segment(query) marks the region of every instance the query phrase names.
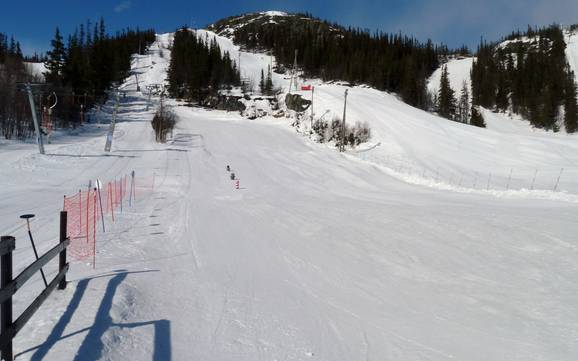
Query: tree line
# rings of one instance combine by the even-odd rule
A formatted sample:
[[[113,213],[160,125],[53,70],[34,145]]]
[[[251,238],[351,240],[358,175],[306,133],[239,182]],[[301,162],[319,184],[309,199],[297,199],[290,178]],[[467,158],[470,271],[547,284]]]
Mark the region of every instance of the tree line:
[[[9,38],[6,34],[0,33],[0,135],[8,139],[16,138],[21,139],[27,138],[33,134],[33,129],[30,112],[25,94],[17,90],[17,84],[20,83],[33,80],[31,75],[27,71],[19,42],[12,37]]]
[[[208,95],[214,94],[224,87],[231,86],[237,86],[241,85],[240,73],[235,62],[231,58],[229,52],[222,52],[215,38],[201,37],[195,32],[183,27],[175,33],[171,51],[171,59],[168,72],[169,92],[172,97],[183,98],[200,102]]]
[[[104,102],[106,98],[106,92],[112,85],[121,83],[129,74],[131,66],[131,55],[136,54],[143,54],[147,48],[156,39],[154,30],[127,29],[120,31],[113,35],[107,33],[103,18],[93,24],[88,22],[77,27],[75,31],[67,37],[66,45],[60,30],[56,28],[54,38],[51,42],[51,50],[47,52],[45,65],[47,69],[45,77],[48,84],[47,93],[55,92],[60,95],[60,105],[56,110],[55,115],[61,126],[77,126],[81,119],[80,113],[88,109],[98,102]]]
[[[57,27],[54,38],[51,42],[51,48],[46,55],[35,54],[29,57],[23,56],[19,43],[4,34],[0,34],[0,132],[6,139],[15,138],[23,139],[33,135],[33,125],[27,95],[16,88],[18,83],[40,81],[27,72],[25,61],[45,61],[46,72],[44,74],[46,84],[34,96],[38,112],[43,113],[46,105],[54,101],[53,94],[58,97],[58,105],[52,114],[53,126],[66,127],[79,125],[85,114],[95,103],[103,103],[106,99],[106,91],[115,83],[119,83],[128,76],[131,66],[131,55],[137,53],[142,54],[155,39],[155,30],[125,29],[111,36],[106,30],[104,19],[92,23],[82,24],[65,40]],[[44,118],[38,113],[39,120]]]
[[[548,27],[536,29],[529,28],[526,32],[515,32],[506,38],[507,42],[499,44],[493,44],[482,41],[477,50],[477,58],[471,71],[472,89],[472,104],[502,112],[509,111],[524,116],[534,127],[558,131],[562,122],[567,132],[572,133],[576,130],[578,118],[575,77],[566,59],[564,35],[562,30],[557,24]]]

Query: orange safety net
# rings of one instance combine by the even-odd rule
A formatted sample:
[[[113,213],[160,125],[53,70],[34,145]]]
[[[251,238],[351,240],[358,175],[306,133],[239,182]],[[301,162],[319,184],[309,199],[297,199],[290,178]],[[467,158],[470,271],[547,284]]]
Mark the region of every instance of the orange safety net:
[[[96,224],[98,207],[96,198],[97,194],[94,190],[90,190],[84,191],[79,190],[75,196],[64,196],[64,211],[68,212],[67,233],[71,241],[71,244],[68,250],[72,258],[78,260],[84,260],[94,255],[96,238]]]
[[[102,224],[102,231],[105,231],[105,216],[110,215],[110,220],[115,223],[115,216],[125,208],[133,205],[137,195],[137,188],[139,192],[154,189],[155,176],[143,178],[137,182],[134,172],[130,175],[126,175],[105,184],[99,181],[94,188],[79,192],[72,196],[65,196],[63,210],[68,212],[67,234],[71,241],[69,251],[72,258],[76,260],[85,260],[91,258],[94,266],[96,258],[96,240],[97,230]]]

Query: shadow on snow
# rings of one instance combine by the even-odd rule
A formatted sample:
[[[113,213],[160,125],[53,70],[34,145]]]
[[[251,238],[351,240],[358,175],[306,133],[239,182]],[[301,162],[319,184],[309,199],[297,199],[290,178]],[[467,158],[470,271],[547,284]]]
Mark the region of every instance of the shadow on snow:
[[[148,326],[154,326],[154,351],[152,357],[152,361],[171,360],[171,343],[170,320],[160,320],[130,323],[114,323],[110,315],[113,303],[113,299],[119,285],[124,281],[128,274],[134,274],[152,272],[159,272],[155,270],[129,272],[125,270],[119,270],[114,273],[79,280],[73,296],[65,311],[53,329],[45,342],[37,346],[24,351],[16,355],[17,357],[29,352],[35,351],[30,360],[35,361],[43,360],[49,351],[57,342],[88,331],[74,358],[75,361],[88,361],[101,359],[104,346],[102,338],[107,331],[113,327],[129,329]],[[64,335],[64,331],[78,308],[90,281],[95,278],[112,277],[109,282],[92,326]]]

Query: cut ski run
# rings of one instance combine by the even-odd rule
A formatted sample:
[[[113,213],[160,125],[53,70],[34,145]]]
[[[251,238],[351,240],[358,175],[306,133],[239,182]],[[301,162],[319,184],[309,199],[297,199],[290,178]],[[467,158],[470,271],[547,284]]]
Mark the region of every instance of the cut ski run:
[[[296,134],[285,119],[246,120],[235,114],[186,107],[173,102],[180,120],[168,144],[156,144],[150,124],[153,112],[144,110],[146,98],[128,81],[111,154],[103,155],[105,124],[89,125],[77,134],[59,135],[46,147],[48,156],[37,156],[34,144],[5,144],[0,154],[1,233],[17,236],[16,269],[21,269],[33,259],[19,213],[36,213],[32,228],[43,252],[57,240],[58,216],[64,194],[71,194],[94,179],[110,180],[135,170],[138,181],[155,175],[155,191],[138,192],[135,207],[125,209],[107,232],[98,234],[96,271],[82,262],[72,262],[67,290],[55,291],[15,340],[17,360],[403,360],[574,360],[578,351],[578,284],[576,204],[574,198],[496,197],[489,193],[463,193],[409,183],[382,165],[345,154]],[[392,147],[417,161],[428,154],[427,138],[440,150],[436,162],[454,170],[484,167],[503,154],[513,159],[530,144],[573,146],[574,138],[492,133],[446,122],[409,107],[381,92],[378,97],[393,110],[370,116],[385,123],[406,121]],[[142,82],[157,82],[168,60],[154,55],[155,48],[167,43],[169,36],[161,36],[148,55],[134,63],[146,70]],[[42,287],[38,274],[16,299],[16,315],[28,304]],[[335,102],[341,86],[322,85],[319,102]],[[471,153],[453,159],[454,141],[460,137]],[[503,146],[494,154],[491,137],[499,144],[518,139],[521,148]],[[352,114],[371,114],[368,102],[351,108]],[[532,166],[539,154],[517,159],[518,164]],[[227,164],[241,181],[239,191],[230,179]],[[453,141],[442,145],[440,132]],[[47,274],[53,277],[56,269],[47,268]]]

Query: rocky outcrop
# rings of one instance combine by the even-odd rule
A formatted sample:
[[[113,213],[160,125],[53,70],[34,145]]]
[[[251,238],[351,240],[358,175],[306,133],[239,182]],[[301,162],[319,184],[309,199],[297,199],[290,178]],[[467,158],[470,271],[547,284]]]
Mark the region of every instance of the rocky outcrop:
[[[240,100],[243,98],[240,96],[218,95],[207,96],[203,102],[203,106],[219,110],[232,111],[237,111],[241,112],[245,110],[246,106]]]
[[[298,112],[303,112],[308,109],[311,104],[310,100],[303,99],[301,95],[297,94],[287,94],[285,100],[286,107],[291,110]]]

